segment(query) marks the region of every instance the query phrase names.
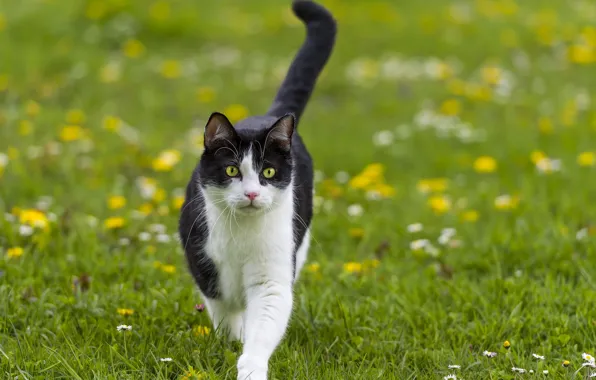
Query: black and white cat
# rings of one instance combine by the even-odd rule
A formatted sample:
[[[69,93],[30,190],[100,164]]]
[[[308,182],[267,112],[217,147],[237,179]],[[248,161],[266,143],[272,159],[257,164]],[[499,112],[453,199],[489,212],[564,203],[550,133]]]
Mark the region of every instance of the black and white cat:
[[[306,259],[309,243],[309,229],[312,216],[313,174],[312,160],[296,130],[298,120],[308,101],[319,74],[329,58],[335,41],[336,23],[328,11],[316,3],[302,0],[293,2],[294,13],[306,24],[307,37],[293,61],[273,103],[266,115],[247,118],[233,126],[223,113],[213,113],[206,124],[204,138],[205,149],[188,185],[179,223],[179,230],[190,270],[198,285],[213,324],[219,331],[243,342],[243,352],[237,363],[239,380],[267,380],[268,360],[285,334],[292,310],[293,286]]]

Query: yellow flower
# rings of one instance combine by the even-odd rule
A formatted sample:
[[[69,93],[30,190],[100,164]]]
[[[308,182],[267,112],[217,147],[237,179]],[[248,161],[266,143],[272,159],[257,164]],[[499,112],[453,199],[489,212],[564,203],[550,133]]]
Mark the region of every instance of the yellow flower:
[[[448,178],[430,178],[428,179],[422,179],[418,181],[417,186],[418,191],[422,193],[429,193],[434,192],[438,193],[443,192],[447,189],[448,182]]]
[[[104,227],[108,229],[115,229],[122,228],[125,224],[125,219],[121,217],[110,217],[104,221]]]
[[[590,64],[596,62],[596,50],[595,48],[585,44],[577,44],[569,47],[568,53],[569,59],[571,62],[579,64]]]
[[[246,118],[247,117],[249,113],[248,109],[244,106],[240,104],[232,104],[225,108],[223,112],[232,123],[234,123],[241,120]]]
[[[499,67],[493,66],[487,66],[482,69],[482,77],[484,82],[490,85],[494,85],[498,84],[500,79],[502,75],[502,71]]]
[[[465,221],[466,222],[475,222],[477,221],[479,217],[479,213],[475,210],[465,210],[461,215],[461,220]]]
[[[194,368],[190,367],[190,369],[178,380],[202,380],[206,379],[206,374],[198,372],[195,371]]]
[[[185,197],[180,195],[175,197],[174,197],[172,201],[172,205],[175,209],[180,210],[184,203],[185,199]]]
[[[162,264],[160,268],[163,272],[170,274],[172,274],[176,272],[176,267],[173,265]]]
[[[474,170],[480,173],[490,173],[495,171],[497,167],[497,163],[495,159],[493,157],[487,156],[481,156],[476,159],[473,165],[474,166]]]
[[[506,340],[503,344],[504,348],[509,349],[511,346],[510,342]]]
[[[80,139],[84,137],[84,131],[80,126],[76,125],[67,125],[62,128],[62,129],[60,133],[60,138],[61,140],[66,142],[75,141]]]
[[[496,209],[501,210],[511,210],[517,208],[518,202],[519,204],[519,200],[517,197],[513,197],[509,195],[502,195],[495,198],[494,204]]]
[[[209,103],[213,101],[215,99],[216,93],[213,87],[205,86],[197,88],[197,100],[201,103]]]
[[[107,2],[100,0],[91,0],[87,5],[86,12],[85,10],[86,17],[92,20],[99,20],[103,18],[107,13]]]
[[[193,329],[193,335],[198,336],[204,336],[208,335],[211,331],[212,330],[208,327],[198,325],[200,326],[195,326]]]
[[[594,166],[596,162],[596,156],[594,152],[583,152],[578,155],[577,160],[578,164],[581,166]]]
[[[394,187],[390,185],[386,184],[380,184],[373,188],[373,191],[380,193],[378,194],[385,198],[390,198],[394,196],[396,192]]]
[[[66,122],[70,124],[83,124],[86,120],[85,112],[79,109],[72,109],[67,112],[66,117]]]
[[[546,154],[544,152],[535,150],[531,153],[530,158],[533,163],[536,164],[541,161],[548,158]]]
[[[358,239],[363,237],[365,233],[365,230],[362,228],[350,228],[348,232],[351,237],[356,238]]]
[[[343,267],[344,271],[350,273],[360,273],[362,270],[362,264],[357,262],[348,262],[343,265]]]
[[[161,0],[153,3],[150,8],[150,17],[156,20],[162,21],[169,18],[171,12],[170,5],[167,1]]]
[[[119,209],[125,206],[126,204],[126,198],[122,196],[118,195],[114,196],[111,196],[108,200],[108,207],[111,209]]]
[[[43,229],[47,228],[49,224],[49,221],[44,213],[38,210],[34,209],[26,209],[19,212],[19,220],[21,224],[25,224],[33,227],[37,227]]]
[[[134,312],[134,310],[129,308],[118,308],[117,311],[118,314],[124,316],[129,316],[133,314]]]
[[[164,200],[165,200],[167,195],[165,190],[162,188],[157,188],[152,197],[152,200],[158,203],[163,201]]]
[[[24,252],[23,248],[19,247],[11,247],[13,248],[8,248],[6,253],[8,258],[16,258],[22,256]]]
[[[153,159],[152,166],[154,170],[160,172],[164,172],[172,170],[173,166],[179,162],[181,158],[181,153],[176,150],[171,149],[167,150],[161,152],[157,159]]]
[[[315,273],[319,271],[320,269],[320,264],[318,263],[313,263],[308,265],[307,265],[306,269],[308,272]]]
[[[37,116],[39,113],[41,108],[39,104],[34,101],[30,100],[26,103],[25,107],[25,111],[28,116],[33,117]]]
[[[546,134],[550,134],[554,131],[553,124],[551,119],[547,117],[541,117],[538,121],[538,128],[541,133]]]
[[[145,203],[140,206],[138,211],[145,215],[149,215],[153,210],[154,206],[150,203]]]
[[[31,134],[31,133],[33,129],[33,125],[31,121],[27,120],[21,120],[19,124],[19,134],[25,136]]]
[[[439,214],[444,213],[450,210],[451,208],[451,203],[450,199],[444,196],[440,195],[437,195],[432,197],[428,199],[428,204],[430,207],[434,212]]]
[[[173,60],[167,60],[162,63],[161,72],[162,76],[169,79],[173,79],[177,78],[181,76],[181,66],[179,61]]]
[[[145,46],[139,41],[135,39],[128,39],[124,44],[122,48],[122,50],[125,55],[126,56],[130,58],[136,58],[142,55],[145,51]]]
[[[442,103],[440,110],[443,114],[451,116],[455,116],[459,114],[461,110],[461,106],[459,101],[456,99],[448,99]]]
[[[568,367],[570,365],[570,361],[569,360],[565,360],[562,362],[562,366],[564,367]]]
[[[364,189],[368,187],[372,182],[372,178],[362,175],[357,175],[350,179],[349,186],[355,189]]]
[[[103,128],[110,131],[115,131],[119,130],[122,124],[122,120],[115,116],[105,116],[103,120]]]

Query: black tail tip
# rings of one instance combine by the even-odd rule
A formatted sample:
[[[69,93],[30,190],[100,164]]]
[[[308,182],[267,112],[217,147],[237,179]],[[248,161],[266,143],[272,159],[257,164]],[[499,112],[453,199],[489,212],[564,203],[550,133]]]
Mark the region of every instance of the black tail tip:
[[[326,22],[331,24],[335,24],[335,20],[331,14],[326,8],[319,4],[312,1],[306,0],[293,0],[292,8],[297,17],[307,24],[314,21],[321,21]]]

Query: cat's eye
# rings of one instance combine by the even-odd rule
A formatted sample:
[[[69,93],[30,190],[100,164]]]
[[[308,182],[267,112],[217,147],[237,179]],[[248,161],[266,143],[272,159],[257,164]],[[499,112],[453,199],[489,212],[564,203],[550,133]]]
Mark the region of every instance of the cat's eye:
[[[226,174],[230,177],[234,177],[238,176],[239,172],[239,169],[235,166],[227,166],[226,169]]]
[[[263,170],[263,176],[268,179],[272,178],[275,174],[276,172],[274,168],[267,168]]]

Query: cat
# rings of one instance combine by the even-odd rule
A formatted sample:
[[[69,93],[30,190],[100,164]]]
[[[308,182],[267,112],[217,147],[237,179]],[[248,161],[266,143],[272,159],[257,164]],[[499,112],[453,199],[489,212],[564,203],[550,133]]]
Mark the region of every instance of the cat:
[[[335,43],[336,22],[327,9],[311,1],[295,0],[292,5],[295,15],[306,24],[307,36],[293,61],[272,105],[264,116],[249,117],[233,125],[223,113],[213,112],[207,121],[204,134],[204,150],[187,186],[185,200],[181,210],[179,232],[190,271],[197,284],[212,322],[217,331],[243,343],[243,349],[237,363],[238,380],[267,380],[268,361],[285,334],[293,307],[293,286],[306,259],[310,240],[310,225],[313,213],[313,165],[311,157],[295,128],[304,110],[319,75],[329,58]]]

